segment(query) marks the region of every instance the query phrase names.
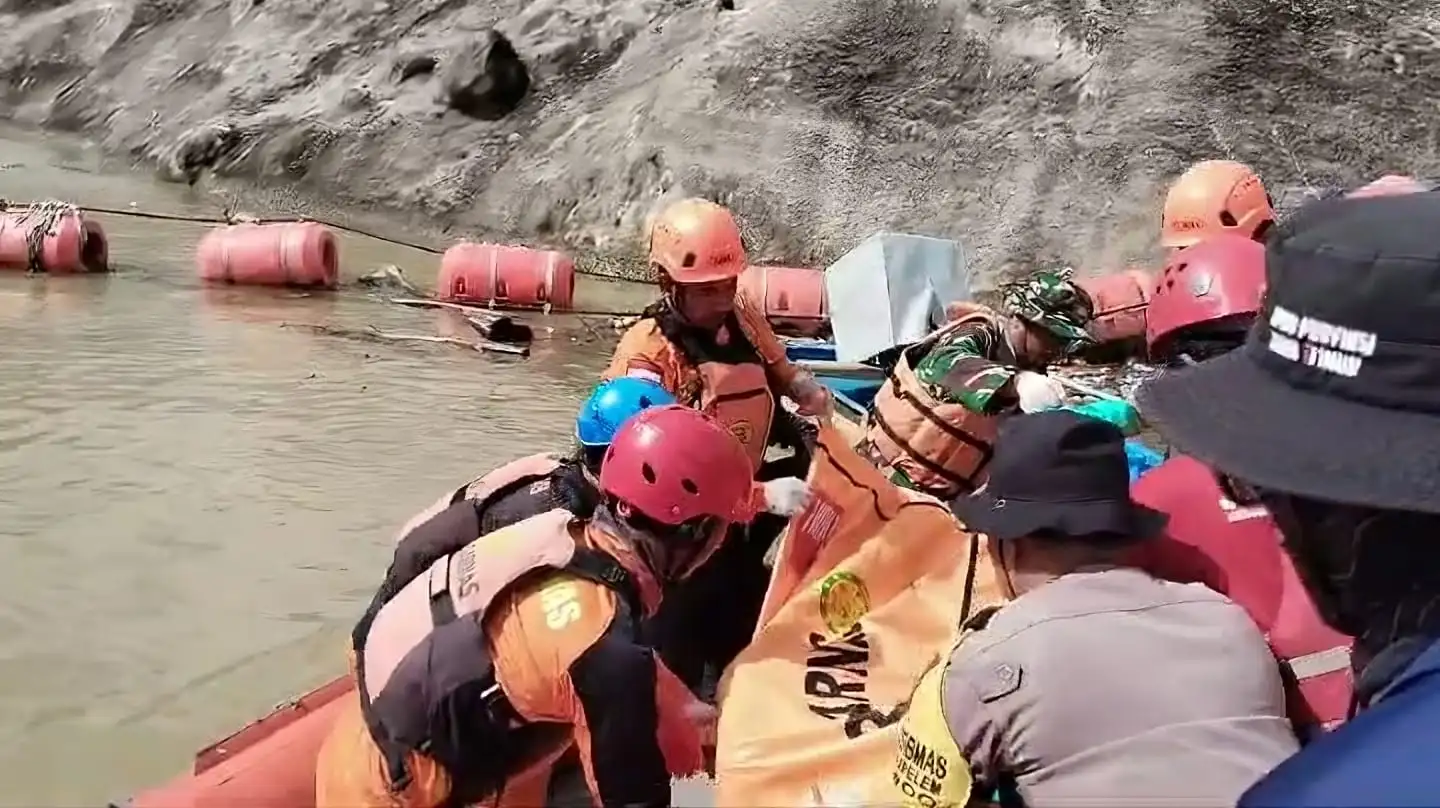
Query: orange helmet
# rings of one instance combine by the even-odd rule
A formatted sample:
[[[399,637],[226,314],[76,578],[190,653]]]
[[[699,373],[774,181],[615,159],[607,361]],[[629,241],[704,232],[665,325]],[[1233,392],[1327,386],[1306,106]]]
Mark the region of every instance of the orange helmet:
[[[738,278],[746,268],[747,261],[739,229],[730,211],[721,205],[701,199],[692,198],[680,201],[661,212],[650,228],[649,262],[660,267],[676,284],[696,284]]]
[[[1177,179],[1168,191],[1163,211],[1161,240],[1163,247],[1182,249],[1214,235],[1232,233],[1259,240],[1275,219],[1272,202],[1259,176],[1249,166],[1229,160],[1212,160],[1196,163]]]

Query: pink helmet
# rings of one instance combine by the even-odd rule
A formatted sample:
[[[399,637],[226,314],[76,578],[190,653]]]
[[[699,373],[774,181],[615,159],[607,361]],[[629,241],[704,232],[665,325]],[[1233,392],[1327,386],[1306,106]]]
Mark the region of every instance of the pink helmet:
[[[754,472],[747,454],[739,440],[709,416],[678,404],[649,408],[628,419],[616,433],[603,461],[599,481],[602,490],[651,520],[674,527],[704,516],[728,522],[744,521],[749,518],[748,507]]]
[[[1259,313],[1265,286],[1265,246],[1241,235],[1222,234],[1173,253],[1158,277],[1156,288],[1147,310],[1146,333],[1147,349],[1152,357],[1160,357],[1168,347],[1168,342],[1183,329],[1203,324],[1239,319]]]

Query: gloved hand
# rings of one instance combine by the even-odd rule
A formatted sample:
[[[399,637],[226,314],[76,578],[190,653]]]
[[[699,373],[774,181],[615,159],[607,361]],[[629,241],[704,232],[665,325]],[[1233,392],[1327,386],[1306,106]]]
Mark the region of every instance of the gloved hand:
[[[790,391],[790,397],[797,405],[798,412],[802,415],[827,419],[833,414],[833,399],[828,389],[807,375],[797,378]]]
[[[765,510],[770,513],[786,517],[792,517],[804,510],[808,504],[812,493],[809,483],[796,477],[786,477],[762,483],[765,494]]]
[[[1039,412],[1064,406],[1066,399],[1064,389],[1058,381],[1046,375],[1029,371],[1019,371],[1014,381],[1016,393],[1018,397],[1021,411],[1027,413]]]

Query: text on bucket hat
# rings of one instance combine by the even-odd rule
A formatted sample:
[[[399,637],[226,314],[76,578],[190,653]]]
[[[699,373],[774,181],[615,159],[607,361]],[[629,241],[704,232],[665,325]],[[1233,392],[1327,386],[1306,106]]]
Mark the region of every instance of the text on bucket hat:
[[[952,502],[951,508],[970,530],[1003,540],[1041,533],[1106,541],[1124,538],[1149,538],[1161,532],[1168,518],[1131,500],[1129,490],[1129,467],[1122,432],[1109,422],[1063,410],[1008,417],[1000,426],[985,488]]]
[[[1230,474],[1262,486],[1312,498],[1384,508],[1440,513],[1440,193],[1363,199],[1334,199],[1313,203],[1272,234],[1267,246],[1267,292],[1265,305],[1242,348],[1194,367],[1168,372],[1141,387],[1140,408],[1177,447]]]

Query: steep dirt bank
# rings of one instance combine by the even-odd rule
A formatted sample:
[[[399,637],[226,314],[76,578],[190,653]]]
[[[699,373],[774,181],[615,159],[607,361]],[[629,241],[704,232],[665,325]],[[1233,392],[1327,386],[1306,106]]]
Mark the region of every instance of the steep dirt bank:
[[[1435,174],[1440,29],[1427,0],[974,0],[69,0],[0,0],[0,115],[94,134],[112,151],[162,163],[195,148],[197,127],[233,127],[222,169],[229,174],[297,185],[345,203],[392,207],[489,234],[622,251],[634,244],[646,214],[666,195],[705,194],[735,206],[761,255],[796,260],[828,259],[874,229],[893,228],[962,238],[986,272],[1035,261],[1073,261],[1097,271],[1149,253],[1164,183],[1194,158],[1232,156],[1256,164],[1274,184],[1353,182],[1392,168]],[[529,89],[517,110],[490,122],[447,110],[444,88],[472,77],[465,72],[493,28],[510,40],[528,69]]]

